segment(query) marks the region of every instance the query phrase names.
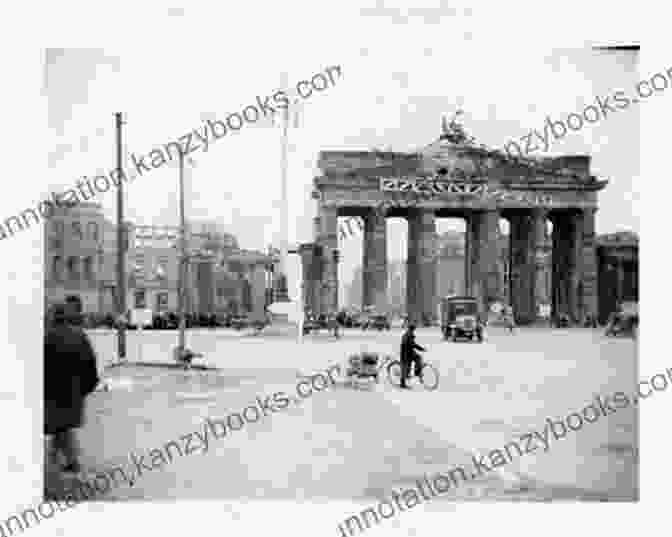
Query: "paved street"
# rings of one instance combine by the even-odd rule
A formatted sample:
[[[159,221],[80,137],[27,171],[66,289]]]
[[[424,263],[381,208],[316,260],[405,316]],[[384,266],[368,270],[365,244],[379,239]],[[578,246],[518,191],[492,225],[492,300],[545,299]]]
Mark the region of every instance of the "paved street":
[[[356,390],[339,384],[252,423],[220,440],[211,440],[208,452],[181,458],[105,495],[105,499],[234,498],[297,499],[373,499],[411,485],[422,476],[448,471],[458,465],[473,467],[472,455],[498,448],[526,433],[543,430],[548,416],[558,420],[581,410],[598,395],[608,396],[617,391],[634,393],[636,382],[636,343],[630,339],[604,338],[601,330],[528,328],[513,335],[493,326],[484,344],[442,342],[438,329],[418,329],[418,343],[429,347],[425,357],[440,369],[439,389],[431,393],[414,383],[412,391],[402,392],[383,381],[371,390]],[[85,466],[100,470],[122,464],[130,468],[129,452],[145,453],[200,428],[204,419],[222,417],[241,410],[261,397],[281,391],[294,395],[299,376],[323,371],[335,364],[344,364],[349,354],[363,350],[397,353],[401,330],[377,333],[347,330],[339,342],[324,333],[305,337],[302,345],[280,330],[259,336],[227,330],[198,330],[188,333],[188,346],[206,355],[204,362],[220,370],[184,372],[163,367],[125,366],[108,369],[105,374],[113,390],[95,393],[90,400],[87,425],[82,431]],[[627,408],[593,422],[557,441],[551,440],[546,454],[541,448],[443,495],[441,499],[630,500],[637,498],[637,410]],[[147,362],[167,362],[178,337],[175,332],[146,331],[129,336],[129,357]],[[112,332],[92,332],[92,339],[103,363],[112,361],[115,337]]]

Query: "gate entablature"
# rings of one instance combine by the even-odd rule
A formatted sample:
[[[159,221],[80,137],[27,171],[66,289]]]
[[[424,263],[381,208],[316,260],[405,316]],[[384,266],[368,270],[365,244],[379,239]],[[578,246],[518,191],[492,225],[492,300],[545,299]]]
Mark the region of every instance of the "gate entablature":
[[[538,159],[511,158],[500,152],[440,140],[419,153],[328,151],[320,152],[318,165],[323,174],[314,180],[314,197],[326,206],[345,208],[375,206],[387,202],[393,207],[396,200],[402,208],[404,203],[428,209],[461,208],[489,210],[500,209],[544,207],[550,208],[597,208],[597,193],[608,183],[590,175],[590,156],[567,156]]]

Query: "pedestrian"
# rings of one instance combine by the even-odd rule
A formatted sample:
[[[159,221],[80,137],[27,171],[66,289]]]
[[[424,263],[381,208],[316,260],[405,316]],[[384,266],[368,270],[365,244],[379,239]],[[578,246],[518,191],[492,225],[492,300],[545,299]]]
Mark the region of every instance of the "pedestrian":
[[[337,315],[333,312],[329,317],[329,323],[330,327],[333,331],[334,336],[337,340],[338,339],[340,338],[339,329],[339,324]]]
[[[415,324],[409,323],[405,332],[402,337],[400,352],[401,370],[401,380],[400,387],[403,389],[410,389],[407,385],[407,380],[409,377],[411,366],[414,365],[414,372],[417,377],[421,378],[422,364],[421,356],[415,350],[425,351],[426,349],[415,342]]]
[[[83,425],[85,397],[94,391],[99,382],[96,355],[88,338],[82,329],[74,325],[74,313],[66,305],[58,304],[53,308],[49,327],[45,330],[44,347],[44,433],[52,438],[52,453],[56,462],[60,451],[66,461],[61,471],[78,474],[82,471],[79,459],[79,446],[75,431]]]
[[[505,308],[505,313],[506,325],[509,330],[510,334],[514,332],[515,324],[515,318],[512,306],[508,305]]]

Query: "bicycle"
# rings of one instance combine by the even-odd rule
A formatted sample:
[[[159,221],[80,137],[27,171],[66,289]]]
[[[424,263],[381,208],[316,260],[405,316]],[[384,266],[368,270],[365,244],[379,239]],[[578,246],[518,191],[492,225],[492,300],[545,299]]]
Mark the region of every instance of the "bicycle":
[[[419,379],[425,389],[429,391],[433,391],[438,388],[439,378],[439,373],[437,368],[429,362],[423,359]],[[402,368],[400,359],[392,358],[392,356],[387,355],[381,364],[380,369],[386,367],[388,381],[394,386],[398,388],[401,386],[401,376]],[[414,371],[415,367],[412,365],[408,379],[415,377]]]

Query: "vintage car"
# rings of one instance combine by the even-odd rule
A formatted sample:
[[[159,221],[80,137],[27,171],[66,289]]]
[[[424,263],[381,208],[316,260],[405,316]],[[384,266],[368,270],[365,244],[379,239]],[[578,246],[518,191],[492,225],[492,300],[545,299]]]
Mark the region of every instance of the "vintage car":
[[[618,307],[617,311],[610,315],[605,332],[605,336],[617,336],[621,335],[636,338],[639,324],[639,317],[638,304],[634,302],[625,302]]]
[[[484,331],[484,324],[480,317],[478,309],[478,302],[474,297],[466,296],[452,296],[441,299],[441,324],[444,340],[451,339],[455,342],[460,338],[465,338],[471,340],[483,341]]]

